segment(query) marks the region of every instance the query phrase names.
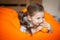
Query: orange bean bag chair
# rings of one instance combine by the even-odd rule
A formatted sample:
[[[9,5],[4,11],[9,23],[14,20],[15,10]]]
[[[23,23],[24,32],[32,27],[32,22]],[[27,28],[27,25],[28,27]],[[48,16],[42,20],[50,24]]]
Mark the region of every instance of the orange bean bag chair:
[[[46,11],[44,12],[45,14],[45,20],[51,25],[53,30],[52,29],[52,33],[46,33],[38,32],[34,34],[31,36],[30,34],[26,33],[20,31],[20,23],[18,22],[20,22],[18,18],[18,13],[14,10],[6,8],[1,8],[0,6],[0,40],[60,40],[60,26],[58,22],[48,13]]]

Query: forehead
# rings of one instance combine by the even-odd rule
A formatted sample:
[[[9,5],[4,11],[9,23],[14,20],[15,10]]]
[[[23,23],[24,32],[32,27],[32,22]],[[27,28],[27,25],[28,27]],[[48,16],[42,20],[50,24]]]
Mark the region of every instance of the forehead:
[[[44,12],[40,12],[36,11],[38,12],[34,12],[34,17],[43,17],[44,16]]]

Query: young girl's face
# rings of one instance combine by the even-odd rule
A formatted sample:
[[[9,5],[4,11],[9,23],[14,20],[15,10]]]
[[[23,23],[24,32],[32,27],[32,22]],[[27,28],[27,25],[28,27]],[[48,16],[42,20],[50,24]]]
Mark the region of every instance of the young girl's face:
[[[44,18],[44,12],[33,12],[34,15],[31,17],[31,21],[34,25],[38,25],[43,22]]]

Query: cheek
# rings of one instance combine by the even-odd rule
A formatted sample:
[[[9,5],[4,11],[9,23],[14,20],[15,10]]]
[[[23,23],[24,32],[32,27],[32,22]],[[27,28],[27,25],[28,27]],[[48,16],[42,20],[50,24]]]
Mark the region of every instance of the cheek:
[[[32,21],[34,23],[38,22],[37,21],[37,20],[33,18]]]
[[[37,21],[34,19],[31,21],[35,23]]]
[[[36,19],[32,20],[36,23],[38,23],[40,21]]]

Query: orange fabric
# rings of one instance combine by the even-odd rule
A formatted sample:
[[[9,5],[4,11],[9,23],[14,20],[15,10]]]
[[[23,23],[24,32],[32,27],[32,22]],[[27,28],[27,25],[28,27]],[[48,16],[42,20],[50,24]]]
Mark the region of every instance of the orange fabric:
[[[60,40],[60,25],[59,24],[49,13],[45,12],[45,18],[48,23],[50,23],[53,29],[53,32],[49,34],[50,33],[46,33],[38,32],[36,33],[31,36],[30,34],[24,33],[19,31],[20,29],[20,25],[17,12],[14,10],[6,8],[0,8],[0,40]]]

